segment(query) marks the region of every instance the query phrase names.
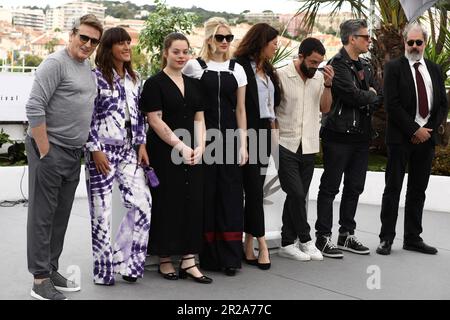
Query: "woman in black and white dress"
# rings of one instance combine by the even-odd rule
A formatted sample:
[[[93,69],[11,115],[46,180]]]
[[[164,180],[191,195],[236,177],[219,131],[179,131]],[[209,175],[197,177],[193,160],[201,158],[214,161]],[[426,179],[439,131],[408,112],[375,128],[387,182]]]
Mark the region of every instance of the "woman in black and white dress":
[[[205,24],[205,34],[203,47],[199,58],[190,60],[183,70],[184,74],[200,80],[204,94],[206,127],[208,131],[207,138],[209,144],[204,155],[204,246],[200,256],[200,264],[202,268],[209,270],[223,270],[228,276],[234,276],[237,269],[241,267],[242,254],[243,210],[242,166],[247,162],[245,97],[245,91],[247,80],[244,69],[234,59],[230,59],[230,45],[234,37],[225,19],[215,17],[208,20]]]

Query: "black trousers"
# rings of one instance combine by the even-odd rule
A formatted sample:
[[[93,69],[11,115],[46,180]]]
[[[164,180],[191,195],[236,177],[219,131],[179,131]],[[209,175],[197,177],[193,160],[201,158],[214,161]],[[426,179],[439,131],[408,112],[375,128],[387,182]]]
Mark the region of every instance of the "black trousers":
[[[280,163],[278,172],[281,188],[286,194],[282,216],[282,224],[281,233],[282,241],[288,243],[294,243],[297,238],[303,243],[307,242],[311,240],[310,233],[310,227],[307,221],[307,217],[306,204],[309,187],[313,176],[315,155],[309,154],[302,155],[301,144],[296,153],[294,153],[280,145],[279,148],[279,157]]]
[[[354,219],[360,194],[363,193],[368,163],[368,143],[364,142],[360,143],[341,143],[326,141],[322,142],[323,151],[324,171],[321,178],[317,202],[317,220],[315,226],[317,236],[327,236],[331,235],[333,219],[333,202],[336,195],[339,191],[342,175],[344,175],[344,186],[340,206],[339,233],[346,233],[353,234],[356,227],[356,223]]]
[[[395,145],[388,145],[388,159],[385,177],[385,187],[382,200],[381,213],[381,220],[382,224],[381,231],[379,236],[381,240],[393,241],[396,235],[395,230],[398,214],[399,200],[406,168],[408,166],[408,178],[405,207],[404,232],[404,242],[410,242],[421,241],[422,225],[422,216],[425,198],[425,192],[428,184],[434,153],[434,146],[431,141],[416,145],[411,143]]]
[[[256,141],[250,140],[248,145],[249,151],[249,163],[243,166],[243,182],[245,198],[244,217],[244,232],[250,234],[255,237],[263,237],[265,233],[264,204],[263,206],[264,196],[264,184],[266,175],[265,170],[268,165],[268,159],[271,153],[271,135],[270,122],[265,119],[260,119],[260,129],[263,131],[257,130],[256,133],[257,137]],[[256,164],[251,160],[256,158]],[[255,141],[257,145],[254,146]]]
[[[204,243],[202,251],[199,256],[200,260],[200,265],[203,269],[210,270],[218,270],[229,267],[240,269],[243,249],[242,244],[242,236],[244,215],[243,214],[243,201],[242,170],[238,164],[211,164],[204,166]]]

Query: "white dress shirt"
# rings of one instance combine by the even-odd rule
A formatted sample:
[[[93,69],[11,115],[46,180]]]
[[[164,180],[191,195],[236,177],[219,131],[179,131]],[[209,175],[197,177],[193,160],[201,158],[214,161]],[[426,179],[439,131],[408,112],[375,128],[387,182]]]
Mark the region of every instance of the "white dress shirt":
[[[415,85],[414,89],[416,93],[416,113],[415,122],[422,127],[427,123],[430,116],[433,100],[433,89],[431,77],[427,68],[425,62],[423,58],[418,61],[409,60],[410,67],[414,81]],[[427,94],[429,111],[426,118],[422,118],[419,112],[419,104],[417,88],[416,75],[416,71],[413,65],[417,62],[421,64],[418,69],[421,74],[424,81],[425,86]]]

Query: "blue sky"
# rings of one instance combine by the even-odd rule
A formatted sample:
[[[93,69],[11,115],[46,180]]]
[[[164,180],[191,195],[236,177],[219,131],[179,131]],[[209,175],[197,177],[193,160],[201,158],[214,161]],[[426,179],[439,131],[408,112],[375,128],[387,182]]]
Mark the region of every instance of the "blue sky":
[[[171,6],[175,6],[189,8],[194,5],[212,11],[223,11],[235,13],[239,13],[245,10],[250,10],[253,12],[261,12],[264,10],[271,10],[277,13],[288,13],[295,12],[301,5],[300,3],[294,0],[225,0],[166,0],[166,3]],[[36,5],[36,0],[1,0],[1,5],[11,6],[32,5]],[[48,4],[52,7],[54,7],[71,1],[69,0],[43,0],[37,5],[44,7]],[[153,0],[130,0],[139,5],[148,4],[152,4]]]

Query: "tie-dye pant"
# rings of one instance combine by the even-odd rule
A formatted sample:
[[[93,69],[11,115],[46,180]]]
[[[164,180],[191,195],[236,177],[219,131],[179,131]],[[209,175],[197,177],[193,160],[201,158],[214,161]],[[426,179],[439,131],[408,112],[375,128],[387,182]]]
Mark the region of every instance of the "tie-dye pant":
[[[103,149],[110,163],[110,171],[107,177],[96,170],[95,165],[89,152],[86,153],[86,176],[91,218],[93,254],[94,260],[94,283],[110,285],[114,283],[114,273],[138,278],[143,277],[151,215],[151,195],[148,187],[143,169],[137,163],[136,153],[131,144],[127,143],[123,146],[104,145]],[[112,195],[113,183],[116,178],[127,213],[123,219],[116,236],[115,243],[111,245],[111,229]]]

